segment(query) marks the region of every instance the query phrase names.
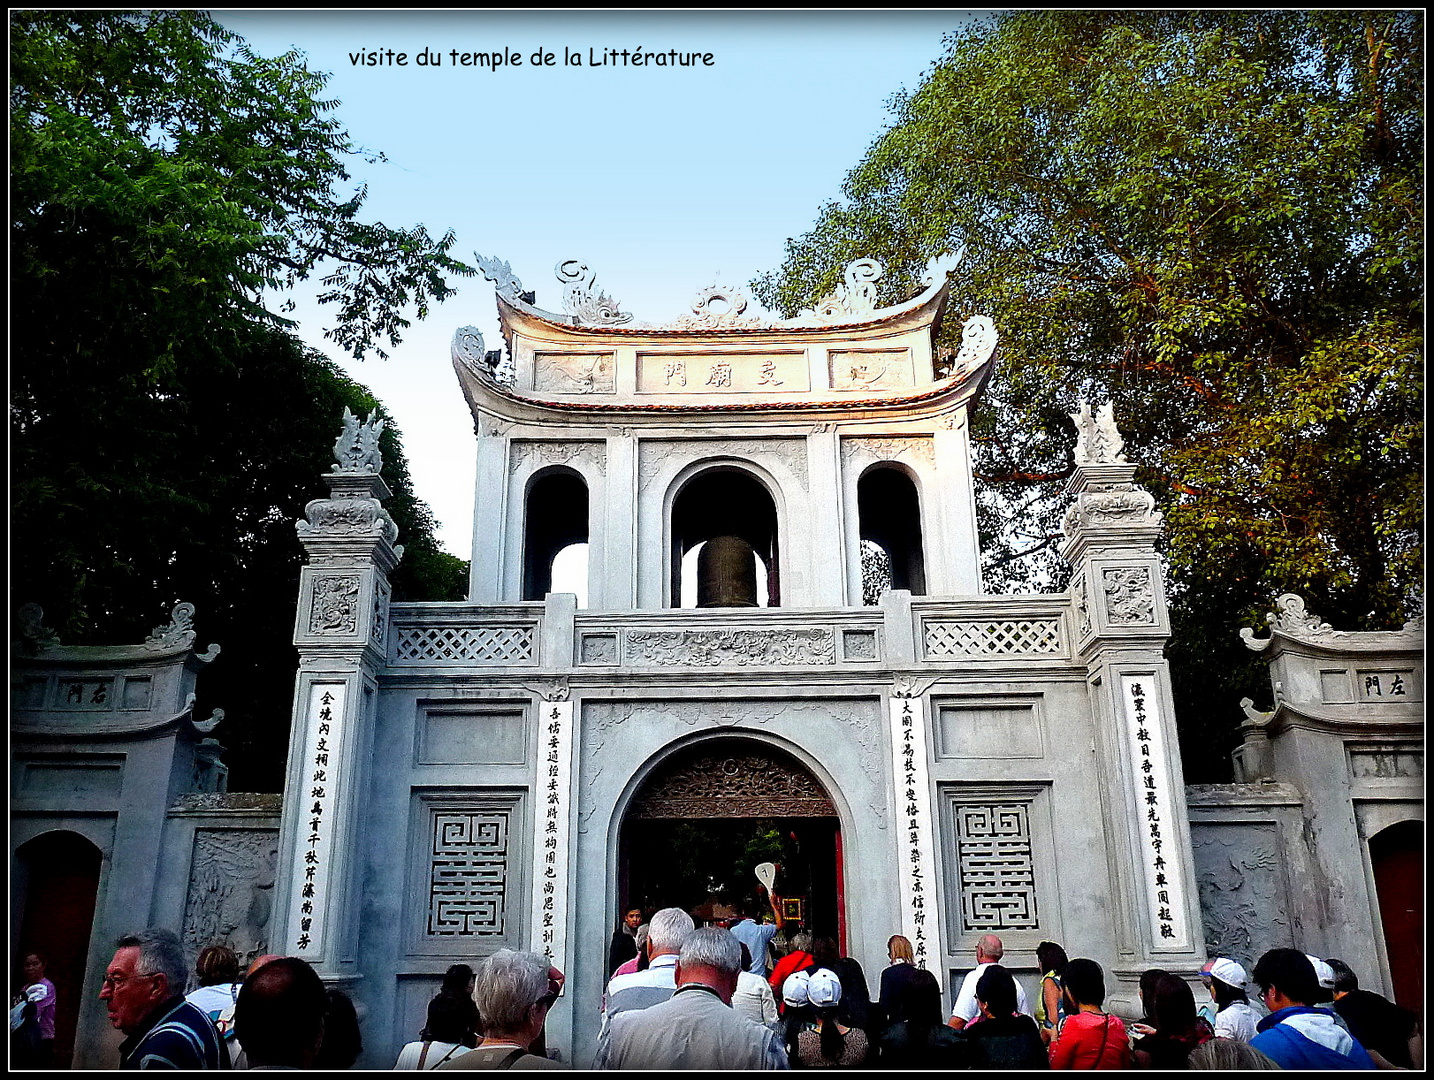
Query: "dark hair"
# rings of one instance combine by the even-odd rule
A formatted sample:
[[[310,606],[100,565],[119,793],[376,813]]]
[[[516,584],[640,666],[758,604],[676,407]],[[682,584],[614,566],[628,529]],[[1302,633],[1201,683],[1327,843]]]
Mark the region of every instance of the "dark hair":
[[[819,1033],[819,1041],[820,1053],[826,1061],[839,1062],[845,1050],[846,1042],[845,1036],[840,1032],[837,1026],[838,1005],[814,1010],[817,1017],[821,1022]]]
[[[780,1036],[787,1051],[789,1060],[793,1062],[798,1061],[798,1039],[800,1032],[804,1030],[813,1022],[815,1015],[810,1005],[794,1006],[788,1005],[782,1014]]]
[[[741,954],[741,971],[749,971],[752,965],[752,958],[750,948],[746,942],[739,942]]]
[[[1105,999],[1105,987],[1103,971],[1096,961],[1084,958],[1077,958],[1069,961],[1062,978],[1063,985],[1078,1004],[1102,1006]]]
[[[1329,964],[1334,973],[1334,983],[1333,990],[1338,993],[1350,992],[1359,989],[1357,977],[1351,968],[1341,960],[1336,958],[1327,958],[1325,962]]]
[[[449,966],[445,974],[439,991],[466,995],[470,994],[470,984],[474,979],[474,972],[470,965],[460,963]]]
[[[1152,968],[1143,972],[1139,979],[1139,990],[1146,1018],[1153,1017],[1153,1000],[1156,988],[1160,980],[1169,974],[1165,969],[1156,969]]]
[[[1248,1002],[1247,992],[1242,988],[1231,985],[1218,978],[1211,977],[1209,982],[1217,1008],[1217,1012],[1237,1002]]]
[[[1036,954],[1042,974],[1053,973],[1058,977],[1062,975],[1069,959],[1062,946],[1055,942],[1043,941],[1037,946]]]
[[[1008,1017],[1016,1011],[1017,993],[1015,982],[1009,971],[999,964],[992,964],[982,974],[977,982],[975,990],[976,998],[987,1006],[994,1017]]]
[[[429,1002],[425,1029],[420,1033],[423,1040],[463,1044],[472,1032],[472,1022],[476,1006],[468,997],[441,992]]]
[[[235,1007],[235,1035],[240,1041],[251,1065],[289,1065],[311,1067],[306,1055],[317,1049],[328,1006],[327,992],[317,973],[301,958],[281,957],[262,966],[248,977],[240,990]]]
[[[828,936],[820,936],[814,938],[810,951],[813,956],[814,967],[831,969],[840,957],[836,941]]]
[[[213,945],[201,950],[196,961],[195,971],[201,986],[207,986],[238,982],[240,966],[238,958],[232,950],[222,945]]]
[[[348,995],[340,990],[331,988],[326,991],[328,1008],[325,1015],[323,1039],[313,1064],[314,1069],[331,1069],[346,1070],[352,1067],[362,1051],[361,1033],[355,1007]]]
[[[1154,1019],[1157,1033],[1164,1037],[1186,1042],[1194,1032],[1197,1020],[1197,1012],[1193,992],[1185,981],[1173,975],[1166,974],[1157,981],[1150,1007],[1150,1014]]]
[[[1273,986],[1278,988],[1284,997],[1297,1004],[1308,1005],[1314,1002],[1319,995],[1318,977],[1313,966],[1307,956],[1295,949],[1282,948],[1267,951],[1256,964],[1252,974],[1253,980],[1263,993]]]

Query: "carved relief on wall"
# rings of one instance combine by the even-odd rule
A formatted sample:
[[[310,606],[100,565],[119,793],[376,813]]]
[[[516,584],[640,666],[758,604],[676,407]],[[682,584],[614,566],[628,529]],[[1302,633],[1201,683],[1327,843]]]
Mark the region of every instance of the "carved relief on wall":
[[[956,845],[961,894],[962,933],[1039,928],[1028,803],[1021,802],[993,804],[957,803],[953,808],[956,827]]]
[[[360,579],[356,576],[324,576],[314,578],[309,634],[351,634],[357,631]]]
[[[819,782],[793,759],[751,750],[728,753],[716,751],[685,758],[660,770],[649,780],[627,814],[632,819],[678,818],[789,817],[836,816],[835,808]]]
[[[504,934],[510,823],[510,812],[501,809],[466,811],[453,809],[433,810],[431,821],[432,852],[429,861],[427,934],[431,936],[499,936]]]
[[[1253,961],[1270,948],[1293,947],[1286,892],[1280,874],[1281,859],[1276,826],[1244,823],[1191,822],[1192,857],[1198,885],[1207,954]]]
[[[1155,620],[1154,597],[1150,569],[1146,567],[1107,569],[1104,573],[1104,585],[1108,623],[1116,626],[1153,624]]]
[[[913,386],[914,382],[913,366],[910,349],[890,350],[834,350],[828,353],[830,384],[833,390],[847,391],[878,390]]]
[[[590,464],[602,473],[605,463],[605,447],[602,443],[577,441],[567,442],[548,442],[519,440],[512,443],[509,470],[511,475],[530,462],[535,469],[551,465],[568,465],[576,461]]]
[[[278,829],[196,829],[182,932],[181,936],[191,957],[207,945],[222,944],[232,949],[244,964],[269,951],[269,933],[278,848]]]
[[[535,389],[540,392],[583,394],[610,393],[614,392],[613,353],[591,354],[538,353],[534,356],[535,372]]]
[[[806,439],[779,438],[775,439],[717,439],[694,441],[643,440],[640,445],[639,482],[641,490],[646,490],[669,462],[675,460],[685,463],[698,458],[723,457],[749,460],[757,464],[769,465],[774,459],[795,475],[804,489],[808,483]]]
[[[835,663],[835,637],[830,629],[753,630],[673,631],[629,631],[625,637],[625,656],[629,662],[654,665],[715,666],[722,665],[757,666],[821,665]]]
[[[886,436],[882,437],[855,437],[843,438],[841,443],[843,458],[848,463],[858,457],[872,461],[897,461],[910,465],[921,464],[934,467],[934,444],[931,436]]]

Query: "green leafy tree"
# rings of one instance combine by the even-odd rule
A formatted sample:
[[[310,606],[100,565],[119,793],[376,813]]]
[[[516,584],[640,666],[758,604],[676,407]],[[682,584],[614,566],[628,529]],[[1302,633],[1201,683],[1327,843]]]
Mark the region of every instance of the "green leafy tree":
[[[1322,617],[1347,630],[1396,625],[1418,610],[1422,565],[1423,15],[1418,12],[1024,12],[985,20],[947,39],[945,52],[916,90],[893,100],[894,121],[847,178],[843,200],[823,206],[812,232],[789,242],[784,266],[753,284],[766,304],[792,313],[832,287],[846,260],[871,255],[887,263],[889,299],[908,288],[929,256],[967,246],[952,292],[956,315],[991,314],[1003,336],[997,371],[973,424],[988,585],[1000,589],[1064,588],[1067,572],[1054,555],[1075,430],[1066,415],[1082,400],[1114,400],[1129,454],[1164,511],[1175,633],[1169,648],[1191,779],[1218,776],[1243,696],[1268,697],[1262,670],[1241,654],[1234,629],[1257,619],[1280,591],[1300,591]]]
[[[67,643],[137,641],[181,599],[197,604],[199,633],[225,650],[200,683],[201,704],[227,710],[217,736],[229,746],[235,786],[278,790],[297,658],[290,644],[301,554],[293,526],[307,501],[321,496],[344,406],[366,415],[379,407],[371,395],[294,337],[268,305],[303,277],[321,273],[337,317],[329,336],[358,356],[396,342],[408,316],[451,294],[448,277],[472,272],[446,255],[453,239],[362,222],[363,191],[337,194],[354,148],[320,96],[325,78],[306,70],[297,54],[264,60],[202,13],[15,12],[11,16],[12,272],[12,602],[38,601]],[[429,508],[414,497],[397,431],[382,436],[391,505],[407,554],[393,581],[397,599],[461,598],[465,564],[437,548]]]

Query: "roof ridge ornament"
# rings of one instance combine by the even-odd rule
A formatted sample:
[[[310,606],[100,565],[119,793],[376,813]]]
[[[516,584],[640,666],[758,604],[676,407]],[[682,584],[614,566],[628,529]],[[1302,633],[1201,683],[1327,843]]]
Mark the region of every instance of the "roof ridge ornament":
[[[523,291],[522,283],[512,270],[508,261],[501,261],[495,257],[483,257],[475,251],[474,258],[480,270],[486,278],[494,284],[497,292],[511,298],[518,298]]]
[[[963,327],[961,345],[952,363],[950,377],[963,377],[977,370],[989,360],[998,343],[998,335],[993,319],[983,315],[976,315],[967,320]]]
[[[672,325],[682,328],[698,329],[755,328],[770,327],[770,321],[759,316],[744,316],[750,301],[742,286],[721,284],[716,281],[698,291],[690,306],[690,313],[678,317]]]
[[[1249,650],[1259,652],[1266,650],[1274,639],[1274,632],[1307,641],[1328,641],[1346,636],[1343,632],[1335,631],[1330,624],[1323,622],[1315,615],[1307,610],[1304,599],[1296,594],[1286,593],[1280,595],[1276,601],[1277,610],[1266,614],[1266,623],[1272,632],[1269,638],[1255,639],[1253,629],[1247,626],[1240,629],[1239,636]]]
[[[555,268],[555,275],[558,281],[563,284],[563,309],[580,324],[611,326],[619,325],[632,321],[633,315],[619,310],[620,304],[595,286],[595,273],[585,263],[575,259],[560,261]]]
[[[876,259],[860,258],[847,264],[844,273],[844,283],[817,302],[812,311],[817,319],[829,319],[861,318],[870,315],[877,309],[875,283],[883,276],[884,268]]]

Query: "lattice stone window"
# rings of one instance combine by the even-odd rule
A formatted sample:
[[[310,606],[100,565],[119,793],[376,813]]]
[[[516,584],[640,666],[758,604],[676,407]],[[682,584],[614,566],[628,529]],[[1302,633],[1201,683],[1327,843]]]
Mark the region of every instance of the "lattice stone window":
[[[398,629],[393,662],[409,664],[482,663],[523,663],[532,661],[534,632],[531,627],[418,627],[406,626]]]
[[[500,936],[505,933],[505,913],[509,863],[509,840],[512,815],[509,809],[464,810],[451,808],[434,808],[431,812],[432,849],[428,873],[429,896],[426,933],[431,937]]]
[[[1048,619],[948,621],[926,620],[924,624],[924,647],[927,658],[1010,655],[1058,655],[1064,652],[1058,617]]]
[[[1022,802],[994,803],[957,803],[954,807],[957,857],[961,904],[961,932],[980,933],[1008,930],[1035,929],[1039,928],[1029,804]]]

